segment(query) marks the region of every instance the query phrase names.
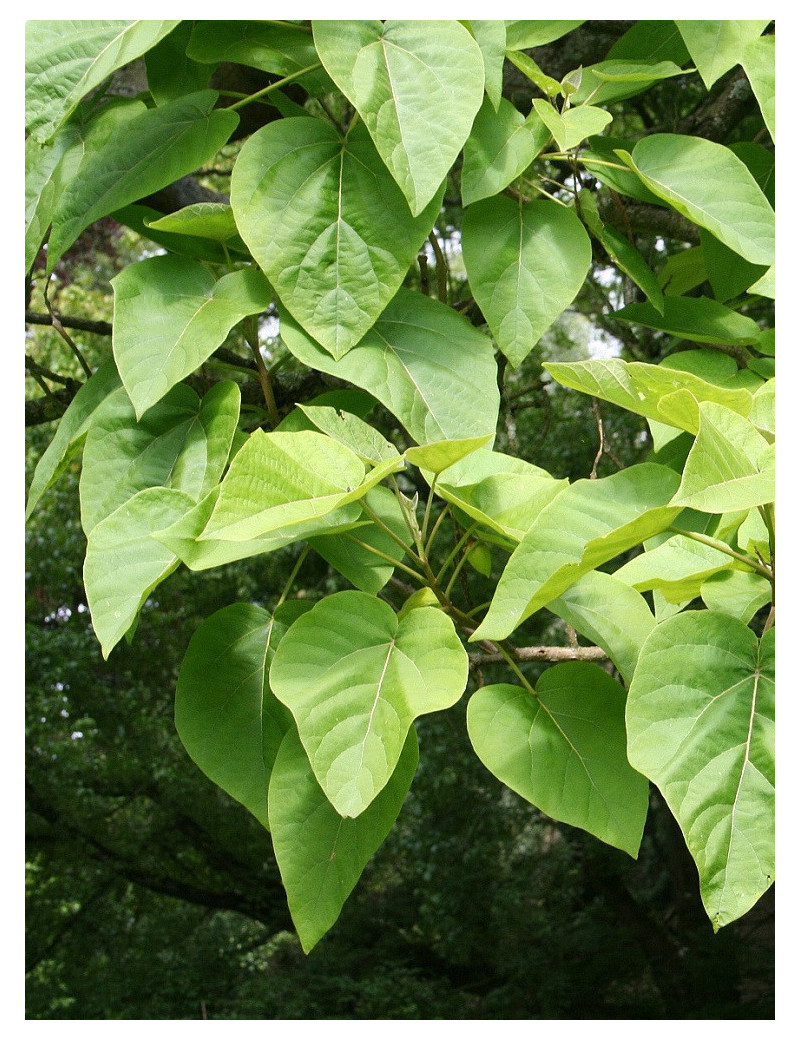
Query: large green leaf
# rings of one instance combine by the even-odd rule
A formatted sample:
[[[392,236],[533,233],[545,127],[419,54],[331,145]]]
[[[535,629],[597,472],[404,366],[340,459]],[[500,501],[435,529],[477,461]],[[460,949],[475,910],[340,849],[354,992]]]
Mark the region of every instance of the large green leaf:
[[[258,428],[236,455],[222,483],[218,500],[199,540],[248,541],[267,534],[292,533],[285,529],[326,515],[360,497],[387,475],[404,467],[401,457],[391,458],[367,473],[364,464],[354,452],[334,439],[313,431],[266,433]]]
[[[630,156],[622,154],[649,189],[694,223],[705,228],[737,253],[754,264],[771,265],[775,258],[774,211],[747,167],[729,148],[703,138],[673,134],[654,134],[639,140]]]
[[[272,772],[269,789],[269,816],[275,854],[288,900],[290,912],[304,951],[308,953],[337,920],[343,905],[367,864],[387,836],[399,813],[413,779],[419,757],[416,733],[411,727],[395,769],[384,788],[362,814],[355,819],[340,817],[315,779],[302,744],[294,728],[287,734],[279,750]]]
[[[678,475],[665,467],[645,462],[605,478],[580,480],[569,486],[541,511],[510,558],[498,585],[488,613],[470,640],[505,638],[527,617],[559,596],[581,576],[668,527],[681,508],[668,505],[678,483]]]
[[[583,21],[555,20],[514,20],[506,22],[507,48],[523,50],[541,46],[559,39],[574,29],[583,24]]]
[[[367,390],[395,415],[414,439],[422,444],[437,440],[466,438],[495,432],[499,407],[496,366],[491,341],[452,309],[418,293],[401,289],[369,332],[353,350],[336,362],[286,314],[281,315],[281,336],[290,352],[305,364]]]
[[[637,556],[614,573],[617,579],[640,591],[658,589],[669,602],[685,603],[699,595],[703,583],[710,575],[730,568],[733,561],[730,554],[683,535],[675,535],[655,547]]]
[[[111,281],[114,291],[114,319],[113,348],[118,370],[138,417],[159,400],[177,383],[196,370],[224,341],[231,328],[244,317],[266,310],[272,298],[272,290],[261,272],[251,268],[231,272],[217,280],[208,268],[188,258],[167,255],[152,257],[128,266]]]
[[[40,141],[47,140],[75,108],[81,99],[115,71],[144,53],[178,25],[178,21],[139,20],[135,21],[50,21],[26,21],[25,68],[26,131]]]
[[[465,214],[462,232],[463,255],[473,293],[501,350],[515,366],[520,364],[550,325],[574,299],[586,278],[591,261],[591,241],[575,212],[557,203],[545,200],[522,204],[502,196],[476,202]]]
[[[315,776],[340,816],[360,816],[388,782],[398,762],[411,725],[417,716],[450,707],[462,696],[467,680],[468,658],[450,619],[438,609],[413,610],[400,619],[387,603],[359,591],[345,591],[327,597],[292,625],[278,648],[270,672],[270,683],[277,697],[291,709]]]
[[[494,20],[473,20],[463,22],[473,36],[480,49],[484,65],[485,91],[493,107],[497,110],[502,100],[503,76],[506,45],[506,27],[502,21]]]
[[[461,177],[461,196],[465,206],[500,192],[525,171],[548,142],[550,131],[534,110],[527,118],[508,101],[501,98],[496,110],[487,97],[479,112],[465,145]]]
[[[745,914],[774,880],[774,628],[761,639],[740,620],[708,610],[680,613],[658,625],[644,645],[630,690],[627,708],[628,752],[631,763],[658,786],[678,820],[699,871],[702,899],[715,930]]]
[[[697,438],[688,456],[681,483],[673,501],[680,505],[715,514],[747,509],[772,502],[775,498],[775,480],[774,457],[771,447],[750,420],[719,404],[705,402],[700,405],[700,423]]]
[[[238,123],[236,112],[214,108],[218,95],[213,91],[201,91],[143,112],[127,122],[123,133],[110,137],[103,148],[93,148],[81,165],[80,176],[74,178],[65,189],[53,219],[53,228],[48,245],[48,271],[52,271],[57,261],[74,242],[82,231],[97,219],[155,192],[204,165],[225,143]]]
[[[302,327],[336,359],[347,353],[366,333],[396,293],[438,213],[444,187],[417,216],[412,216],[403,196],[383,164],[363,126],[356,126],[344,140],[330,124],[309,117],[275,120],[248,139],[237,160],[231,182],[231,200],[239,231],[283,303]]]
[[[605,650],[627,683],[631,680],[641,647],[655,624],[655,617],[641,594],[613,575],[600,571],[591,571],[583,576],[555,599],[548,603],[547,609],[562,618],[578,632]]]
[[[470,739],[482,763],[507,786],[556,820],[581,828],[636,858],[648,808],[648,785],[644,776],[632,769],[627,760],[624,716],[626,691],[601,668],[582,662],[569,662],[549,668],[538,682],[535,696],[520,687],[503,683],[480,688],[469,700],[467,722]]]
[[[80,485],[81,519],[86,534],[101,520],[138,492],[146,488],[160,486],[179,489],[196,501],[207,493],[220,477],[227,461],[239,413],[240,391],[235,383],[226,381],[216,385],[201,401],[189,387],[179,383],[138,421],[123,387],[110,395],[91,425],[85,443]]]
[[[717,80],[736,65],[741,63],[748,46],[752,41],[758,39],[771,20],[721,20],[717,21],[691,20],[676,20],[676,24],[707,89],[711,88]]]
[[[769,582],[763,577],[751,571],[725,570],[712,575],[701,585],[700,595],[709,610],[731,615],[745,624],[749,624],[756,612],[771,600],[772,592]]]
[[[333,19],[313,22],[314,40],[319,56],[332,79],[353,104],[370,133],[381,158],[403,192],[415,217],[437,197],[441,186],[463,146],[484,96],[484,66],[481,50],[469,31],[457,21],[347,21]]]
[[[83,579],[93,627],[105,658],[133,625],[141,608],[152,590],[178,566],[179,560],[168,548],[151,537],[151,531],[172,524],[193,505],[192,499],[182,491],[163,487],[149,487],[123,502],[117,509],[94,526],[89,533],[83,572]]]
[[[175,721],[178,734],[191,758],[212,781],[248,808],[259,821],[268,829],[268,787],[270,775],[281,741],[293,724],[287,709],[273,696],[268,683],[268,672],[278,641],[287,629],[265,610],[253,604],[235,603],[216,612],[206,619],[193,634],[181,665],[176,688]]]
[[[385,439],[376,428],[350,412],[327,405],[310,404],[297,406],[310,423],[309,428],[316,428],[344,444],[364,460],[376,464],[398,457],[399,453],[394,445]]]
[[[30,485],[26,507],[26,520],[30,515],[44,493],[53,485],[75,455],[82,448],[90,426],[97,411],[111,394],[120,389],[120,381],[113,360],[109,359],[101,365],[78,391],[60,421],[53,439],[37,464]]]

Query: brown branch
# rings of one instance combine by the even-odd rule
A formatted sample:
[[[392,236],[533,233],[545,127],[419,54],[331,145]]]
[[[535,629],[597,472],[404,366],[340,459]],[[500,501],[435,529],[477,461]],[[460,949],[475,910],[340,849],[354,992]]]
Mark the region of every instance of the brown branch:
[[[62,327],[107,336],[112,335],[112,325],[104,321],[95,321],[66,317],[54,312]],[[49,326],[53,326],[53,316],[49,314],[44,314],[25,310],[25,323],[30,324]]]
[[[594,661],[607,660],[608,656],[602,648],[594,646],[588,647],[538,646],[514,648],[516,659],[522,661],[542,660],[552,662],[575,661]],[[478,667],[485,664],[496,663],[503,663],[507,660],[501,653],[469,653],[470,667]]]

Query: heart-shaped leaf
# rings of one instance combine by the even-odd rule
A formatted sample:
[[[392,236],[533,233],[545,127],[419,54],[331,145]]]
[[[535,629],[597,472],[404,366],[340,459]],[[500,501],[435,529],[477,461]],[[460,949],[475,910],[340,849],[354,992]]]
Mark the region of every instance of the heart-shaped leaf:
[[[675,615],[658,625],[644,644],[629,693],[627,709],[628,752],[631,763],[658,786],[677,819],[699,870],[702,899],[715,930],[744,914],[774,881],[774,627],[760,639],[743,621],[711,611],[689,611]]]
[[[627,762],[625,727],[625,690],[599,667],[584,662],[569,662],[549,668],[538,682],[535,696],[519,686],[500,684],[480,688],[469,701],[467,719],[470,741],[487,769],[518,794],[555,819],[583,829],[636,858],[648,808],[648,781]]]
[[[363,337],[396,293],[439,212],[444,185],[418,214],[413,217],[403,196],[383,164],[363,126],[357,126],[343,139],[332,125],[310,117],[275,120],[253,135],[241,150],[231,179],[231,201],[239,232],[285,306],[304,329],[335,358],[340,358]]]
[[[417,716],[451,707],[460,697],[466,685],[469,660],[449,618],[438,609],[413,610],[400,619],[387,603],[361,592],[347,591],[328,596],[292,625],[277,650],[270,673],[270,684],[277,697],[291,710],[315,776],[338,814],[353,818],[363,813],[388,782],[398,762],[411,725]]]

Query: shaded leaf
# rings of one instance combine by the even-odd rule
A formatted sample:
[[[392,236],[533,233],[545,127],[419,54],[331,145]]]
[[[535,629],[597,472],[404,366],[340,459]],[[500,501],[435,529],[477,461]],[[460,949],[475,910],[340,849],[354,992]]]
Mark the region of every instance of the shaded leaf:
[[[664,300],[664,311],[660,314],[650,303],[636,303],[626,306],[615,312],[615,318],[649,328],[657,329],[690,341],[744,346],[754,344],[761,335],[761,330],[754,320],[707,297],[668,296]]]

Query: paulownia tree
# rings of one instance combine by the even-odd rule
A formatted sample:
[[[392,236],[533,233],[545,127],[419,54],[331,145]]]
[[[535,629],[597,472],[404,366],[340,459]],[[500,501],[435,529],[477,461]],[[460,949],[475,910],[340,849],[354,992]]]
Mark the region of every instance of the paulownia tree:
[[[746,913],[773,882],[774,752],[774,36],[767,20],[609,23],[448,21],[29,21],[26,30],[26,287],[39,289],[48,313],[28,317],[54,325],[86,373],[82,383],[26,361],[45,398],[31,402],[32,421],[60,419],[28,491],[27,515],[80,452],[85,596],[104,656],[134,635],[142,607],[176,568],[209,569],[298,543],[303,546],[268,606],[240,602],[212,613],[188,639],[174,704],[177,730],[192,760],[269,829],[295,926],[306,951],[327,931],[401,810],[420,758],[414,720],[468,698],[468,733],[479,760],[508,787],[550,816],[637,857],[653,782],[675,815],[698,869],[702,899],[715,930]],[[645,419],[652,445],[648,461],[570,481],[498,446],[498,429],[514,371],[530,366],[545,397],[558,384]],[[85,229],[108,216],[141,236],[144,256],[113,277],[113,353],[92,372],[48,292]],[[541,364],[540,340],[598,273],[615,278],[624,295],[595,316],[626,343],[619,357]],[[320,555],[349,587],[312,602],[291,593],[309,553]],[[544,608],[562,620],[563,646],[525,646],[525,622]],[[671,89],[671,125],[653,128],[648,99]],[[490,598],[476,605],[463,578],[469,569],[484,579]],[[481,684],[482,665],[503,662],[505,681]],[[551,664],[534,685],[525,668],[530,659]],[[214,173],[230,174],[229,193],[212,191]],[[445,237],[465,276],[448,273]]]

